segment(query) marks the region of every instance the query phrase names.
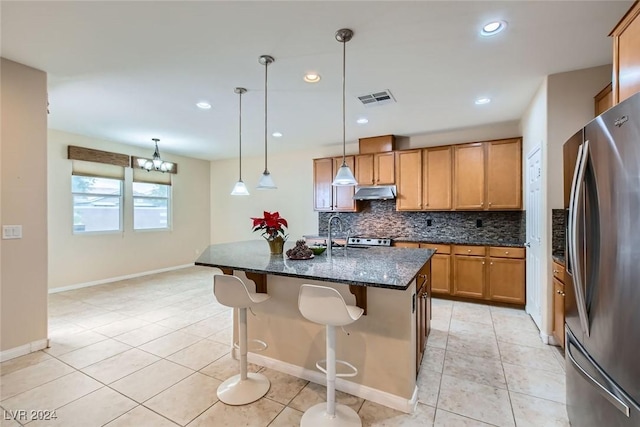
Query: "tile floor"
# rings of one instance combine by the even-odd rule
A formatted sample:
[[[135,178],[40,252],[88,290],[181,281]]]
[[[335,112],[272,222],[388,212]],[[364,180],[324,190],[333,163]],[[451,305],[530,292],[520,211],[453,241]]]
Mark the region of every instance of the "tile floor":
[[[0,367],[0,426],[136,426],[267,426],[274,427],[297,426],[304,410],[326,398],[324,387],[275,371],[251,365],[252,371],[260,371],[270,378],[272,386],[268,394],[255,403],[240,407],[227,406],[217,400],[215,390],[222,380],[235,373],[237,366],[228,353],[231,331],[230,310],[217,304],[212,295],[211,268],[192,267],[181,270],[50,295],[49,302],[51,348],[2,363]],[[344,393],[338,393],[338,400],[358,411],[364,426],[569,426],[565,409],[564,361],[559,351],[540,342],[537,330],[530,318],[521,310],[439,300],[433,300],[432,330],[419,379],[419,402],[416,413],[408,415]],[[57,419],[27,421],[19,410],[55,410]]]

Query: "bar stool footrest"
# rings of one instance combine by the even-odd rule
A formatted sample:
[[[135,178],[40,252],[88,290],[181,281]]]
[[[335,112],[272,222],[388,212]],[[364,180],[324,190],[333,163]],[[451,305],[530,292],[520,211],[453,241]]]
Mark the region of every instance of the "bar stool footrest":
[[[261,340],[255,339],[253,339],[249,341],[249,342],[258,344],[258,346],[251,348],[247,348],[248,353],[249,352],[253,352],[254,353],[261,352],[267,349],[268,347],[267,343]],[[233,348],[237,350],[239,350],[240,349],[238,341],[233,343]]]
[[[336,377],[355,377],[358,373],[358,369],[353,365],[348,362],[341,360],[336,360],[336,365],[340,364],[346,366],[351,369],[351,372],[343,373],[336,373]],[[323,362],[326,366],[326,359],[321,359],[316,363],[316,367],[322,372],[326,374],[327,372],[326,367],[322,366]]]

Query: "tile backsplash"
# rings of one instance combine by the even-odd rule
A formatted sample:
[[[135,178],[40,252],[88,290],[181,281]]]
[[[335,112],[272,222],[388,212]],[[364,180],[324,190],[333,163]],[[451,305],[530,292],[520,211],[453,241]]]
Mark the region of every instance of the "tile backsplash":
[[[336,213],[341,218],[346,228],[351,229],[351,235],[382,237],[418,239],[465,239],[474,241],[495,240],[507,243],[525,243],[525,211],[466,212],[462,211],[420,212],[395,211],[395,200],[373,200],[362,204],[362,210],[356,213],[348,212],[335,213],[325,212],[319,212],[319,235],[327,235],[327,220]],[[479,219],[481,226],[477,227]]]
[[[566,231],[565,218],[565,209],[552,209],[552,255],[563,257],[565,250],[565,235]]]

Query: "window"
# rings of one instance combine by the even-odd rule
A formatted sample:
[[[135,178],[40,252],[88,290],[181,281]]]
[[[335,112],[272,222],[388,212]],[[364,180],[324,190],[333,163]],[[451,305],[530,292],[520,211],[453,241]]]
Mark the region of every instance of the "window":
[[[133,182],[134,230],[161,229],[166,229],[170,228],[170,185],[166,185],[153,183]]]
[[[96,177],[73,175],[72,180],[73,210],[73,233],[101,232],[120,231],[122,227],[122,180]]]

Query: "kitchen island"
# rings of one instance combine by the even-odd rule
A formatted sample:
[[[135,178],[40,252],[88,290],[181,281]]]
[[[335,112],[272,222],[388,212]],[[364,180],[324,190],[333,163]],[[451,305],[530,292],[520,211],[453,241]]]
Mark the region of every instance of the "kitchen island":
[[[308,260],[290,260],[284,255],[270,255],[268,246],[264,240],[210,245],[196,261],[196,265],[217,267],[227,274],[234,274],[243,279],[248,286],[255,284],[257,292],[267,292],[272,298],[253,309],[256,315],[248,317],[249,338],[261,339],[269,344],[264,352],[248,357],[254,362],[298,377],[322,384],[325,376],[315,368],[316,361],[324,358],[325,346],[324,327],[308,321],[299,312],[297,302],[300,285],[306,283],[333,287],[339,291],[347,303],[362,306],[367,313],[346,329],[349,334],[337,332],[337,358],[348,361],[359,369],[358,375],[348,380],[340,379],[336,382],[337,389],[406,412],[411,412],[417,400],[416,376],[420,358],[426,342],[426,330],[419,327],[429,319],[429,293],[430,259],[435,251],[426,249],[388,248],[358,248],[334,249],[332,257],[322,254]],[[237,336],[237,321],[234,317],[234,336]],[[286,242],[285,251],[293,246],[293,242]]]

